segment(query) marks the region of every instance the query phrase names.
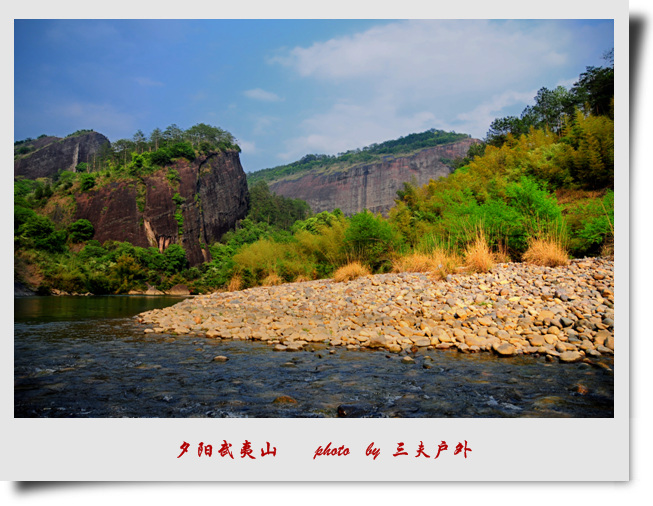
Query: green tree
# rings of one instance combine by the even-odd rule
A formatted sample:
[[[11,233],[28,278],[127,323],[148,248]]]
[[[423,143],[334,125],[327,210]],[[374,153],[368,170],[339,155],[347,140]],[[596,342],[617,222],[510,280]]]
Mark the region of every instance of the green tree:
[[[121,164],[126,167],[128,158],[131,159],[131,153],[134,149],[134,144],[132,140],[126,139],[120,139],[112,143],[112,147],[114,155],[114,159],[119,166]]]
[[[193,161],[195,158],[195,152],[191,144],[187,142],[177,142],[169,147],[168,150],[172,158],[185,158],[190,161]]]
[[[182,246],[175,244],[171,244],[164,252],[164,256],[166,260],[166,273],[171,274],[181,272],[187,265],[186,253]]]
[[[396,233],[388,222],[380,216],[376,216],[367,210],[354,215],[350,218],[348,227],[345,232],[344,240],[347,253],[352,257],[370,266],[373,270],[377,270],[385,262],[389,260],[398,243],[398,238]]]
[[[138,153],[142,153],[147,143],[147,139],[144,133],[140,129],[133,135],[133,140],[135,148]]]
[[[159,146],[163,138],[163,132],[158,128],[156,128],[151,132],[150,137],[150,142],[151,146],[155,151],[159,149]]]
[[[33,210],[23,206],[14,204],[14,233],[16,234],[19,228],[25,223],[37,214]]]
[[[614,97],[614,71],[613,50],[607,52],[604,56],[608,63],[607,67],[595,67],[591,66],[587,67],[585,72],[581,74],[579,79],[572,88],[571,92],[574,97],[574,106],[579,107],[583,107],[588,103],[591,113],[599,115],[613,116],[612,107],[612,101]],[[569,111],[570,114],[574,111]]]
[[[183,141],[184,131],[175,124],[171,124],[164,131],[162,136],[166,146],[179,142]]]
[[[68,228],[69,238],[72,242],[77,243],[86,241],[93,238],[94,232],[94,228],[92,224],[89,220],[85,219],[81,219],[72,223]]]
[[[94,187],[95,185],[95,176],[96,175],[92,174],[85,173],[80,175],[80,187],[81,191],[87,191]]]
[[[18,230],[20,237],[22,243],[37,249],[48,251],[53,253],[65,251],[66,231],[57,231],[51,220],[44,216],[35,214],[28,218]]]

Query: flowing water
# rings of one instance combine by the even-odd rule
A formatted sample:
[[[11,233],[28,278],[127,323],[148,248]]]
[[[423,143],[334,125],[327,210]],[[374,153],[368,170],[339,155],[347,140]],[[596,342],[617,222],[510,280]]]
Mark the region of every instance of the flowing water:
[[[134,322],[133,316],[143,311],[168,306],[182,299],[171,297],[120,296],[98,297],[27,297],[14,299],[14,417],[427,417],[614,417],[614,363],[612,358],[592,359],[592,363],[562,364],[534,356],[500,358],[489,353],[463,354],[456,351],[422,350],[412,355],[416,363],[403,364],[399,355],[377,350],[352,351],[320,344],[301,352],[275,352],[270,345],[252,341],[218,341],[201,337],[143,333],[143,327]],[[212,360],[219,355],[228,357],[226,363]]]

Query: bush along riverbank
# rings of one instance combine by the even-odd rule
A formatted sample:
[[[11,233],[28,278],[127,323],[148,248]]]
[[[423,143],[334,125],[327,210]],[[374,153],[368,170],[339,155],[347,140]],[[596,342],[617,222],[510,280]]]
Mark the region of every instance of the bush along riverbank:
[[[149,311],[135,317],[147,333],[191,334],[214,339],[257,340],[266,342],[276,351],[296,351],[310,348],[314,342],[353,349],[376,348],[407,355],[401,360],[408,363],[414,360],[410,355],[422,349],[456,350],[463,353],[490,352],[502,356],[538,354],[550,361],[569,362],[586,361],[614,354],[614,261],[603,258],[573,259],[565,266],[547,267],[524,263],[498,263],[489,272],[451,274],[441,279],[429,272],[365,275],[349,281],[320,280],[252,288],[235,292],[219,292],[188,299],[168,308]]]

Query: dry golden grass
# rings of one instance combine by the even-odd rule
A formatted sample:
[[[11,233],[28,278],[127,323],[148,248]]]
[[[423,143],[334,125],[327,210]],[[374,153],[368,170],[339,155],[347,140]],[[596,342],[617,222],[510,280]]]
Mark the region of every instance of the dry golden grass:
[[[478,231],[474,240],[467,247],[465,253],[465,265],[470,271],[477,272],[487,272],[494,267],[495,261],[495,256],[490,249],[482,231]]]
[[[294,282],[298,283],[303,282],[311,281],[311,278],[307,277],[303,275],[300,275],[295,278]]]
[[[283,283],[283,279],[275,272],[273,270],[267,277],[262,280],[262,286],[274,286],[279,285]]]
[[[443,279],[449,274],[456,271],[456,267],[461,264],[461,259],[456,255],[441,249],[434,249],[430,254],[418,253],[413,253],[394,259],[393,264],[393,272],[412,272],[429,273],[436,279]]]
[[[497,250],[497,251],[494,252],[494,258],[496,263],[508,263],[512,261],[512,260],[509,254],[505,245],[500,245]]]
[[[369,269],[365,266],[358,262],[350,262],[336,270],[333,278],[335,282],[343,282],[350,281],[359,277],[370,275]]]
[[[569,264],[569,258],[565,249],[559,241],[543,239],[532,239],[530,243],[528,250],[524,253],[523,258],[524,261],[535,265],[553,267]]]
[[[601,248],[600,256],[612,259],[614,259],[614,239],[610,239],[605,242]]]
[[[433,270],[437,267],[434,263],[433,258],[429,255],[421,253],[413,253],[404,256],[398,257],[393,260],[393,272],[428,272]]]
[[[230,280],[227,286],[227,291],[231,292],[240,290],[242,286],[242,280],[240,276],[241,275],[235,274]]]

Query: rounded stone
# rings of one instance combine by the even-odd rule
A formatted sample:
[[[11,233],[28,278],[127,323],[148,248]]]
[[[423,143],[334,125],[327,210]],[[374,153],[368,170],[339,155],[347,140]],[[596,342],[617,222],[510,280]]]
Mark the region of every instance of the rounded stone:
[[[508,343],[504,343],[496,347],[496,353],[500,355],[501,356],[511,356],[515,355],[516,351],[516,349],[514,345]]]
[[[576,362],[582,359],[582,355],[579,352],[575,351],[566,351],[561,353],[560,352],[559,359],[561,362],[571,363],[572,362]]]
[[[283,395],[274,399],[273,402],[275,404],[296,404],[297,402],[298,401],[293,398],[289,396]]]

